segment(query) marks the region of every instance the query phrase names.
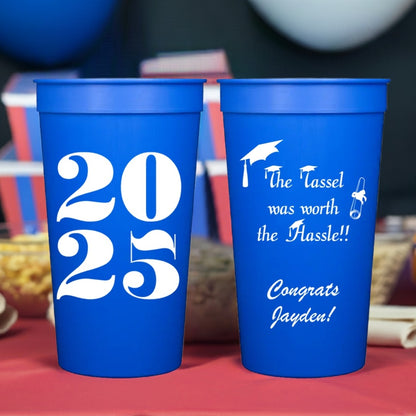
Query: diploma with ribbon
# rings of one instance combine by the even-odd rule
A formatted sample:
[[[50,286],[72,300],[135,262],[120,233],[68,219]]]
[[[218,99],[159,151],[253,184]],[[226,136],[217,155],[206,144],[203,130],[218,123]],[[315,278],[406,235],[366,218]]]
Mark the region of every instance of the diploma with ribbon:
[[[404,306],[382,305],[372,305],[370,309],[368,335],[368,345],[393,346],[408,348],[412,348],[416,347],[416,306]]]

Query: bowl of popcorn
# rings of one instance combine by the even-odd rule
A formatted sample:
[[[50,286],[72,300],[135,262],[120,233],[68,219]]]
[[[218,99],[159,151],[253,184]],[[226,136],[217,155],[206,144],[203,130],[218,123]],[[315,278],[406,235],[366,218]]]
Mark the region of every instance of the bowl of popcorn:
[[[19,229],[8,226],[4,226],[0,228],[0,291],[6,299],[7,303],[16,308],[20,317],[45,317],[49,305],[48,294],[52,291],[49,253],[48,238],[44,227],[36,227],[29,229]]]

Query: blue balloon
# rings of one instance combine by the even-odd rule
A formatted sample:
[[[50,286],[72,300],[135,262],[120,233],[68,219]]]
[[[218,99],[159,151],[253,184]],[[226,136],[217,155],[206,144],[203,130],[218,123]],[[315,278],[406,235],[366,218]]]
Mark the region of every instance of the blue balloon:
[[[104,29],[115,7],[117,0],[66,0],[62,1],[50,0],[15,0],[0,2],[0,50],[18,59],[31,63],[49,66],[62,64],[78,57],[92,46]]]

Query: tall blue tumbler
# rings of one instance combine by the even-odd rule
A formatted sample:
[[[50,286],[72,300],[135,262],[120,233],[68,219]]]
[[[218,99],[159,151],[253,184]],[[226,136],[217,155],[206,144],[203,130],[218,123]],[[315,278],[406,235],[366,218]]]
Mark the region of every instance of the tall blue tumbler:
[[[387,79],[237,79],[221,81],[221,104],[224,120],[237,292],[242,362],[247,369],[269,375],[295,377],[317,377],[344,374],[360,369],[365,362],[367,332],[383,121],[386,104]]]
[[[79,374],[109,377],[131,377],[153,375],[172,371],[180,365],[182,357],[184,321],[199,118],[202,107],[203,80],[78,79],[74,80],[37,80],[37,107],[40,117],[56,329],[58,360],[62,368]]]

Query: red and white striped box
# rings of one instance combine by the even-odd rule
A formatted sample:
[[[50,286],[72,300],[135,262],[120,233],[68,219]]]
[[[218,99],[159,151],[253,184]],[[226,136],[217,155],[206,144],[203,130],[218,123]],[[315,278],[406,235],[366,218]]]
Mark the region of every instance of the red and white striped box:
[[[77,71],[50,71],[18,73],[13,74],[8,81],[1,95],[2,101],[6,108],[8,118],[16,153],[17,160],[26,161],[42,161],[39,117],[36,108],[36,86],[33,79],[50,78],[77,78]]]
[[[28,232],[34,232],[37,226],[46,222],[46,205],[42,162],[34,161],[17,161],[15,149],[13,145],[9,143],[0,151],[0,200],[5,221],[8,223],[15,233]]]

